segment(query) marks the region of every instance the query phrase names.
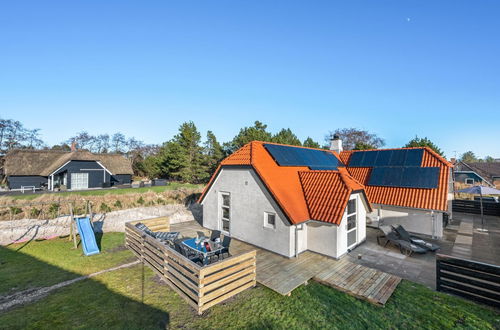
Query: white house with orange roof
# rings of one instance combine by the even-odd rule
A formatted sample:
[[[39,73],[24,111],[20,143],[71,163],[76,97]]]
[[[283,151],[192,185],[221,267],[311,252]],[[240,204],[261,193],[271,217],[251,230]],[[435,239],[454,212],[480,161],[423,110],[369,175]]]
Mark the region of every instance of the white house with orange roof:
[[[349,174],[334,151],[282,145],[271,143],[254,141],[246,145],[224,160],[220,165],[199,200],[203,207],[203,226],[213,230],[219,230],[233,237],[287,257],[292,257],[308,249],[337,259],[364,241],[366,237],[366,212],[370,212],[371,208],[362,185]]]

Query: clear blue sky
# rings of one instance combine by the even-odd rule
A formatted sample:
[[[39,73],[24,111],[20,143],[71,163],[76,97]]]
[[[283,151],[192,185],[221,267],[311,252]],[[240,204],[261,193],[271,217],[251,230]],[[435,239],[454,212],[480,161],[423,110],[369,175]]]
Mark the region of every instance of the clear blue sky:
[[[482,157],[489,155],[500,157],[500,1],[420,1],[175,1],[87,1],[4,1],[0,6],[0,117],[21,120],[28,128],[41,128],[45,141],[53,145],[84,129],[93,134],[118,131],[150,143],[160,143],[171,138],[183,121],[193,120],[204,135],[211,128],[222,142],[231,139],[241,127],[251,125],[256,119],[265,122],[273,132],[288,126],[302,139],[310,136],[322,142],[326,133],[340,127],[356,127],[369,130],[385,138],[388,147],[399,147],[416,135],[428,137],[443,149],[448,157],[470,150]]]

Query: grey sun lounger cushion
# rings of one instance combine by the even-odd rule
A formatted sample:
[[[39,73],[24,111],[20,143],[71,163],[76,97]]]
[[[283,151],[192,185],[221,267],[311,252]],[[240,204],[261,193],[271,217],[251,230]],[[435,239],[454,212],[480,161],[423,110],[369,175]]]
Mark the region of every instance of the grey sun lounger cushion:
[[[143,231],[149,235],[155,238],[156,237],[154,232],[148,228],[145,224],[141,223],[138,223],[135,225],[139,230]]]
[[[428,250],[433,251],[440,249],[440,246],[426,241],[421,238],[417,236],[411,235],[400,225],[397,227],[393,227],[394,231],[400,236],[400,238],[404,240],[412,243]]]
[[[156,232],[155,235],[156,238],[161,240],[165,240],[172,241],[176,239],[179,236],[180,232]]]

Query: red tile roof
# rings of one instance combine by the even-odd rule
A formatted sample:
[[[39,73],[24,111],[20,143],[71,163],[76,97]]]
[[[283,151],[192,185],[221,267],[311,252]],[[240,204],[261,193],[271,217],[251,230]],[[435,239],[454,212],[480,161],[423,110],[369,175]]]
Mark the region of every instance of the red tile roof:
[[[340,155],[341,160],[347,165],[348,172],[357,180],[366,186],[365,190],[371,203],[422,209],[426,209],[443,211],[447,211],[447,198],[448,190],[449,170],[452,165],[445,159],[429,148],[425,147],[421,167],[440,167],[438,183],[438,187],[434,189],[427,189],[395,187],[367,186],[371,171],[370,167],[349,167],[348,163],[353,152],[362,152],[364,151],[343,151]],[[412,148],[401,148],[404,149],[414,149]]]
[[[350,195],[354,191],[362,191],[364,187],[349,174],[345,169],[341,168],[337,171],[313,171],[304,166],[279,166],[262,144],[269,142],[252,141],[222,161],[218,169],[211,179],[199,200],[201,202],[218,174],[222,166],[240,165],[250,165],[260,177],[267,188],[288,218],[292,224],[297,224],[311,219],[331,223],[340,224],[344,210]],[[328,150],[324,150],[333,154],[338,158],[338,154]],[[329,202],[333,204],[325,208]]]

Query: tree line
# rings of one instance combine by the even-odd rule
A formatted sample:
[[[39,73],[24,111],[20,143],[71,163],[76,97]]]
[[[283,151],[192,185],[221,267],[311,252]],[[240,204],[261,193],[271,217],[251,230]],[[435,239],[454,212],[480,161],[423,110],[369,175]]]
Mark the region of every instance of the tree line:
[[[80,150],[85,150],[95,153],[117,153],[122,154],[131,160],[135,175],[143,177],[156,178],[165,178],[171,180],[194,183],[206,183],[222,160],[246,144],[255,140],[307,147],[328,149],[331,138],[335,135],[342,139],[344,150],[360,150],[377,149],[385,146],[385,140],[374,133],[365,130],[354,128],[339,128],[326,134],[323,143],[318,142],[309,137],[302,141],[297,136],[290,128],[284,128],[275,133],[269,131],[267,125],[259,121],[255,121],[253,125],[241,128],[236,136],[228,142],[220,143],[212,131],[208,131],[204,139],[192,120],[181,124],[176,135],[170,140],[160,145],[147,144],[133,137],[127,137],[121,133],[92,135],[85,131],[80,132],[57,145],[49,147],[40,137],[40,129],[27,129],[20,122],[9,119],[0,119],[0,154],[5,154],[10,150],[19,148],[38,149],[48,149],[70,151],[73,143]],[[401,147],[429,147],[442,156],[445,156],[441,149],[426,137],[422,138],[417,136]],[[465,161],[478,160],[472,152],[466,152],[461,159]],[[488,157],[483,161],[493,161],[492,157]]]

